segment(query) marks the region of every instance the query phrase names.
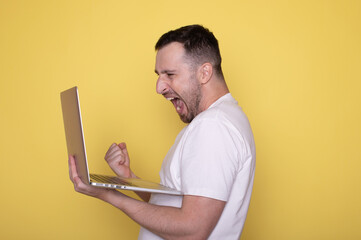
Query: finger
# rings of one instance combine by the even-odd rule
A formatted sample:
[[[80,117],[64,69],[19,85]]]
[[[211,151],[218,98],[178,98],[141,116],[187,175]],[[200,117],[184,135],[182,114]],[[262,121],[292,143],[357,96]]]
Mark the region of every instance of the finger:
[[[76,165],[75,157],[74,156],[70,156],[70,174],[71,180],[74,184],[74,179],[77,177],[79,177],[78,174],[77,170]]]
[[[113,143],[109,148],[106,153],[105,158],[106,158],[115,151],[118,147],[116,143]]]
[[[128,165],[129,165],[130,159],[129,160],[129,155],[127,150],[126,143],[123,142],[123,143],[118,144],[118,145],[122,151],[122,152],[124,155],[124,162]]]
[[[85,193],[86,194],[88,186],[85,184],[83,182],[79,176],[74,176],[73,180],[74,186],[75,191],[82,193]]]
[[[80,192],[84,193],[84,189],[88,188],[87,187],[87,185],[83,183],[81,179],[78,174],[76,167],[76,162],[74,156],[69,155],[69,164],[70,178],[74,185],[74,189],[78,192]]]
[[[129,157],[126,147],[123,151],[124,157],[124,162],[126,162],[129,166],[129,160],[130,162]]]
[[[118,145],[121,150],[126,149],[126,143],[124,142],[120,143]]]
[[[105,157],[105,160],[110,161],[119,160],[119,158],[123,158],[124,157],[122,151],[118,145],[114,144],[115,145],[112,145],[110,149],[108,151]]]
[[[109,163],[111,162],[120,161],[124,161],[124,157],[125,157],[121,150],[119,150],[109,155],[108,156],[105,160]]]

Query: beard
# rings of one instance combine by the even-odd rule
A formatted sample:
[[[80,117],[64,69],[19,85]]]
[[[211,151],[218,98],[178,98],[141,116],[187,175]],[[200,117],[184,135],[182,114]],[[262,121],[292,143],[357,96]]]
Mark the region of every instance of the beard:
[[[199,108],[202,97],[201,89],[201,85],[198,82],[195,76],[196,75],[192,76],[190,80],[190,84],[186,91],[184,91],[180,97],[180,98],[186,106],[187,110],[186,114],[179,114],[181,120],[185,123],[189,123],[201,112]]]

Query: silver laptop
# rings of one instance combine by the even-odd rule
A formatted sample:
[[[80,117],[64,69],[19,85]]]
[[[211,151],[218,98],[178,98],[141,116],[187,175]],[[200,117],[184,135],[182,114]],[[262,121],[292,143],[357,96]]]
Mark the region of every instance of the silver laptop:
[[[78,87],[74,87],[61,92],[61,101],[66,138],[68,154],[75,156],[76,165],[79,176],[84,183],[100,187],[128,190],[145,192],[158,193],[177,195],[181,195],[182,193],[178,191],[156,183],[139,179],[131,178],[123,178],[115,176],[110,176],[95,174],[89,174],[88,167],[85,143],[84,138],[81,115],[78,91]]]

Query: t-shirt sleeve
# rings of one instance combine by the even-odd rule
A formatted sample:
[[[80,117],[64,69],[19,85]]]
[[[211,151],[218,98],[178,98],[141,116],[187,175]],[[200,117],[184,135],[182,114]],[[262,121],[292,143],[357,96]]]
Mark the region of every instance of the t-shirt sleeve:
[[[188,195],[202,196],[220,200],[227,201],[233,185],[234,180],[236,176],[238,167],[237,152],[232,136],[232,132],[223,124],[218,121],[210,119],[204,119],[190,129],[182,150],[181,159],[181,183],[183,194]]]

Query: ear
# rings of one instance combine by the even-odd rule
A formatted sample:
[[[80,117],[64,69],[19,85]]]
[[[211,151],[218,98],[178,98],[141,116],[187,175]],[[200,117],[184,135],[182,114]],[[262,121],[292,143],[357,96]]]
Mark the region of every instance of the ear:
[[[199,80],[202,85],[208,83],[208,82],[211,78],[213,74],[213,68],[211,63],[204,63],[199,69]]]

